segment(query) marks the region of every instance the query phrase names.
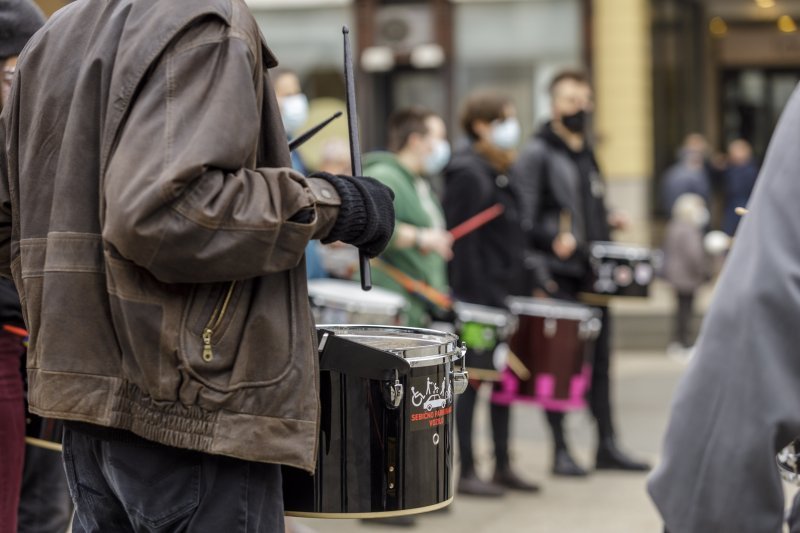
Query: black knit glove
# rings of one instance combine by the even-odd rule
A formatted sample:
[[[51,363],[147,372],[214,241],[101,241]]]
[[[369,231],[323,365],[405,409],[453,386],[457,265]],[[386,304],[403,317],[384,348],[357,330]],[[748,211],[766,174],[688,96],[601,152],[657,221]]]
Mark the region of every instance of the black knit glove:
[[[395,217],[393,202],[394,194],[392,190],[375,179],[368,177],[356,177],[318,172],[309,176],[325,179],[336,189],[341,199],[338,217],[334,226],[327,238],[321,242],[326,243],[340,241],[354,245],[369,257],[375,257],[381,253],[387,245],[394,231]]]

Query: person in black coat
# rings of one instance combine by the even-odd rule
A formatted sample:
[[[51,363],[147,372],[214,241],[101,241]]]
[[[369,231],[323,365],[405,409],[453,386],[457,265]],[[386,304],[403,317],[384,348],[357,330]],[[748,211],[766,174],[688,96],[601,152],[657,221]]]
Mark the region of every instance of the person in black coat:
[[[605,187],[593,151],[585,136],[587,119],[592,107],[592,90],[587,78],[582,72],[566,71],[556,75],[550,87],[552,102],[552,119],[524,145],[511,171],[514,185],[519,188],[521,195],[523,225],[528,236],[528,246],[537,251],[544,268],[536,270],[534,282],[540,292],[559,299],[577,301],[589,271],[588,244],[594,241],[609,241],[612,228],[621,228],[627,224],[627,216],[607,211],[605,204]],[[644,471],[650,469],[647,464],[631,459],[617,447],[612,414],[609,370],[611,353],[611,321],[607,307],[602,307],[602,330],[595,344],[589,401],[590,408],[597,423],[598,441],[596,468]],[[576,463],[569,452],[563,426],[564,413],[547,410],[547,419],[551,427],[554,444],[553,474],[585,477],[588,472]]]
[[[469,138],[469,144],[455,153],[445,172],[445,190],[443,204],[448,227],[453,227],[497,203],[505,207],[502,215],[454,243],[452,260],[449,265],[449,280],[456,300],[504,309],[506,296],[519,294],[519,285],[525,280],[522,274],[524,238],[520,225],[516,191],[512,187],[507,172],[513,161],[520,134],[515,108],[510,100],[494,92],[477,92],[468,98],[462,112],[462,126]],[[496,461],[493,483],[485,483],[476,476],[472,446],[472,419],[480,381],[472,379],[466,392],[458,399],[456,418],[461,460],[461,474],[458,486],[458,492],[484,496],[500,494],[502,488],[535,492],[539,487],[523,480],[511,470],[508,446],[510,410],[508,406],[491,404],[491,415]]]

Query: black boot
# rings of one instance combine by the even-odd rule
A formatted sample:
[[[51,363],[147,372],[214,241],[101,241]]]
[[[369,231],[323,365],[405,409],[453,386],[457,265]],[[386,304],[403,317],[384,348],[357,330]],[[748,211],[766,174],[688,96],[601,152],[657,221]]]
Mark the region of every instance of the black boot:
[[[457,493],[462,494],[483,497],[499,497],[504,495],[505,491],[502,487],[494,483],[483,481],[473,472],[468,472],[460,476],[457,487]]]
[[[493,483],[511,490],[533,493],[537,493],[541,490],[539,485],[534,483],[528,482],[521,478],[511,469],[510,465],[502,466],[495,470],[493,479]]]
[[[596,459],[596,470],[616,470],[636,472],[647,472],[652,468],[648,463],[635,460],[619,449],[613,438],[602,439],[598,447]]]
[[[571,477],[586,477],[589,473],[576,463],[566,448],[557,448],[555,452],[555,456],[552,471],[553,475]]]

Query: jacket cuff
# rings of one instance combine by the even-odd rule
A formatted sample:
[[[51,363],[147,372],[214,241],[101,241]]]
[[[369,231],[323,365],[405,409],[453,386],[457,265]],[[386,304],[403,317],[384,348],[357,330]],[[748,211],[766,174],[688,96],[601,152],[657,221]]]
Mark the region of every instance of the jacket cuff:
[[[335,188],[326,180],[319,178],[310,177],[306,178],[315,206],[316,216],[314,232],[311,239],[318,240],[323,240],[327,238],[332,230],[338,217],[339,207],[341,204],[341,199]]]

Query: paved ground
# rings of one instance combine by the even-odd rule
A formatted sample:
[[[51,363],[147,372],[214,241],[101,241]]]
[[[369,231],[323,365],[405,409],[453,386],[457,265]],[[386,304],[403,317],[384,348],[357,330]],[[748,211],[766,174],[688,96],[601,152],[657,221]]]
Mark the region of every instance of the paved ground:
[[[632,533],[660,531],[660,522],[644,490],[645,480],[644,475],[598,473],[585,480],[569,480],[555,479],[549,476],[550,450],[545,423],[539,409],[522,406],[515,408],[512,430],[516,436],[514,446],[518,469],[531,478],[541,480],[545,492],[536,496],[513,494],[496,501],[459,496],[448,511],[420,517],[414,530],[422,531],[487,533],[491,532]],[[671,395],[685,366],[659,353],[619,353],[614,370],[617,385],[616,392],[619,430],[626,448],[651,461],[656,461],[666,421]],[[569,430],[576,454],[588,465],[594,441],[587,414],[580,413],[568,416]],[[301,524],[312,528],[319,533],[354,531],[390,531],[394,529],[367,523],[345,520],[337,521],[303,520]],[[490,447],[485,410],[479,413],[481,444],[486,464]]]

